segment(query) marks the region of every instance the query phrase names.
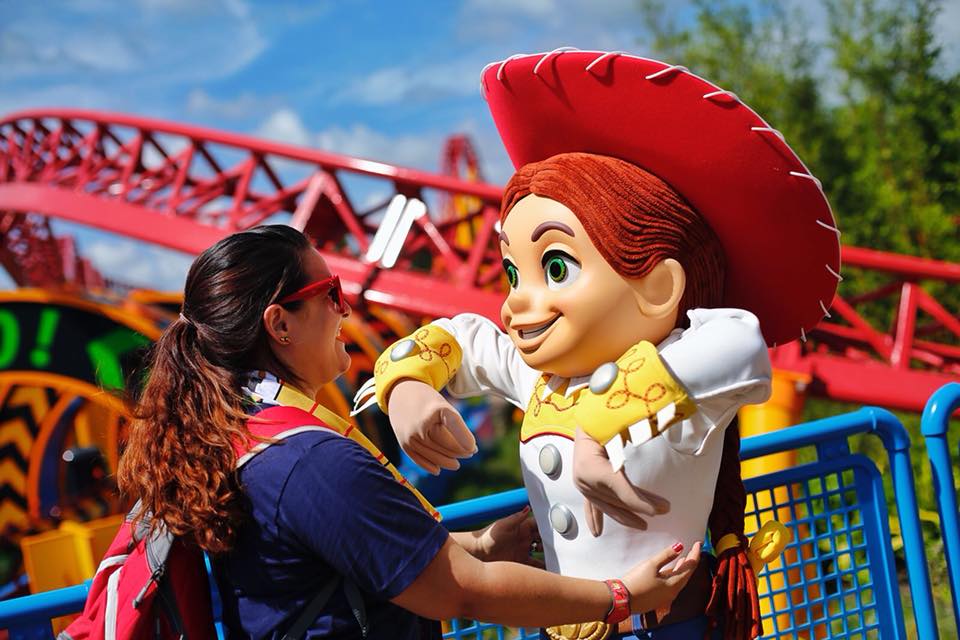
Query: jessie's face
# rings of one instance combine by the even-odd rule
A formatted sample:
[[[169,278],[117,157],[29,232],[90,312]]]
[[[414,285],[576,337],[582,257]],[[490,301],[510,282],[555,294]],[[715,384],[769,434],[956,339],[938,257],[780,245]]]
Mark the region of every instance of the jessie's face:
[[[501,309],[502,322],[527,364],[538,370],[567,377],[589,375],[600,364],[614,360],[643,337],[644,319],[629,280],[616,273],[594,246],[580,222],[570,209],[557,201],[529,194],[513,207],[503,224],[500,247],[511,290]]]

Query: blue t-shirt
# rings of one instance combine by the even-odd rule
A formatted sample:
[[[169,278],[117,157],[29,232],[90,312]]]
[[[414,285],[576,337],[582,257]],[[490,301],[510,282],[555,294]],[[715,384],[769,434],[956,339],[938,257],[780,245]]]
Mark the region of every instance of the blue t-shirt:
[[[420,617],[388,601],[409,587],[435,556],[450,535],[390,473],[356,442],[328,431],[310,431],[290,437],[265,449],[241,469],[240,478],[249,516],[239,532],[233,551],[214,560],[214,571],[223,602],[223,621],[228,638],[280,638],[320,589],[336,574],[354,582],[363,594],[369,626],[368,639],[437,639],[441,637],[440,623]],[[339,586],[307,633],[306,638],[360,638],[360,628],[349,607],[343,588]]]

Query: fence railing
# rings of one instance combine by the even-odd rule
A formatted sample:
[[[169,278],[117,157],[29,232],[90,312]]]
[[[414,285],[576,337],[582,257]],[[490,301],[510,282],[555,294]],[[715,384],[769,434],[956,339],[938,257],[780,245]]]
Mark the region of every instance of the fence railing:
[[[952,596],[954,619],[958,633],[960,630],[960,518],[947,436],[950,417],[960,405],[960,383],[951,383],[941,388],[931,397],[924,410],[921,423],[921,431],[924,437],[932,473],[933,485],[937,501],[941,528],[941,535],[945,552]]]
[[[762,591],[765,638],[835,637],[899,639],[908,637],[894,559],[883,475],[872,459],[851,452],[849,437],[864,433],[878,437],[884,446],[892,474],[893,500],[899,521],[913,612],[914,637],[937,639],[938,635],[909,454],[909,436],[895,416],[884,409],[868,408],[745,439],[741,445],[744,460],[778,452],[814,447],[814,461],[745,481],[750,499],[746,515],[748,533],[774,517],[792,529],[793,539],[781,559],[764,568],[759,577]],[[50,618],[81,610],[88,585],[72,587],[0,602],[0,629],[8,628],[11,640],[50,638]],[[453,529],[468,527],[514,512],[526,504],[526,491],[519,489],[440,507],[446,525]],[[512,630],[468,620],[454,620],[446,628],[446,638],[536,638],[536,630]],[[953,391],[946,404],[959,400],[960,393]],[[949,407],[933,414],[951,413]]]

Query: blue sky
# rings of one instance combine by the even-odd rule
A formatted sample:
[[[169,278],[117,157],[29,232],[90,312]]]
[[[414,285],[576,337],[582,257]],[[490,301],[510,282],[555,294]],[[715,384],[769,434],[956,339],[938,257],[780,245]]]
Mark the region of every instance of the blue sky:
[[[444,138],[453,133],[467,133],[475,140],[488,181],[502,184],[511,170],[478,91],[478,74],[485,64],[518,52],[548,51],[560,46],[648,53],[635,0],[470,0],[418,2],[331,1],[157,0],[31,2],[0,0],[0,114],[44,106],[65,106],[126,112],[224,129],[436,172]],[[190,258],[60,224],[58,230],[74,233],[100,270],[136,284],[179,289]],[[949,0],[940,19],[941,38],[946,43],[960,41],[960,0]],[[823,29],[824,18],[813,3],[789,0],[794,5],[808,7],[812,30]],[[669,3],[679,22],[693,14],[688,1]],[[947,54],[957,60],[956,44]]]

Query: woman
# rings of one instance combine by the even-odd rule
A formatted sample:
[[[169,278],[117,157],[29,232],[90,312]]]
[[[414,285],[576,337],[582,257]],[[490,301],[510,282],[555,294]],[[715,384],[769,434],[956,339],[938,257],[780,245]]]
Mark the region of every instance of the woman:
[[[181,318],[170,326],[153,348],[150,372],[118,475],[122,490],[142,503],[173,532],[211,553],[224,607],[224,623],[231,637],[281,637],[330,580],[339,575],[343,582],[309,626],[308,636],[359,637],[362,633],[352,610],[358,602],[347,594],[359,589],[371,638],[439,637],[439,625],[423,618],[471,617],[518,626],[582,622],[606,618],[615,620],[667,604],[685,584],[698,562],[698,543],[671,569],[664,566],[680,556],[679,545],[626,573],[621,583],[562,578],[528,566],[498,560],[526,555],[533,530],[519,513],[476,533],[448,534],[412,492],[355,440],[337,433],[339,419],[326,411],[322,422],[332,429],[306,430],[268,447],[236,473],[235,444],[249,437],[249,420],[267,405],[309,403],[324,385],[345,372],[351,361],[339,336],[341,323],[351,312],[326,264],[300,232],[285,226],[266,226],[229,236],[198,256],[187,277]]]

